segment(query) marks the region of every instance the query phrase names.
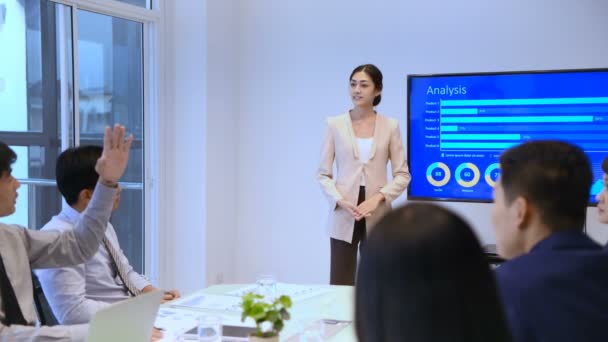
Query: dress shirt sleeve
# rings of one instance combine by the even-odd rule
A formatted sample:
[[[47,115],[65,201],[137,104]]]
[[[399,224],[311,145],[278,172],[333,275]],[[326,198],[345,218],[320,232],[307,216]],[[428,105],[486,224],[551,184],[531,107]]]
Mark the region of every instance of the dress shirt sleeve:
[[[111,224],[109,224],[107,230],[108,228],[108,234],[111,242],[119,253],[120,262],[124,268],[127,272],[127,276],[137,289],[141,290],[145,287],[151,284],[147,278],[141,275],[133,269],[128,259],[120,247],[120,244],[115,230]]]
[[[41,284],[46,297],[56,317],[61,324],[77,324],[90,322],[96,312],[102,308],[109,306],[110,304],[100,301],[93,300],[86,297],[86,269],[84,263],[76,266],[50,269],[40,269],[35,271]]]
[[[399,127],[397,120],[391,119],[395,121],[391,124],[393,125],[389,143],[389,153],[392,171],[393,180],[383,187],[380,191],[384,196],[387,203],[390,203],[402,194],[409,184],[411,178],[406,160]]]
[[[113,199],[117,189],[108,187],[98,182],[94,191],[92,199],[80,219],[72,230],[66,230],[62,232],[52,231],[42,231],[27,229],[22,230],[24,241],[32,269],[69,266],[83,263],[92,257],[97,251],[102,240],[112,209]]]
[[[0,342],[12,342],[16,341],[27,342],[84,342],[88,332],[88,325],[56,326],[50,327],[46,326],[40,327],[17,325],[6,326],[0,323]]]
[[[146,286],[151,285],[150,281],[145,277],[134,270],[132,266],[128,263],[128,260],[121,251],[121,258],[122,262],[127,264],[126,265],[128,270],[128,277],[135,286],[137,289],[141,290],[146,287]]]
[[[333,133],[328,120],[326,128],[321,150],[320,164],[317,173],[317,178],[323,191],[330,203],[330,208],[335,208],[339,200],[343,199],[343,195],[339,191],[336,186],[335,181],[333,178],[333,166],[335,158],[335,145]]]

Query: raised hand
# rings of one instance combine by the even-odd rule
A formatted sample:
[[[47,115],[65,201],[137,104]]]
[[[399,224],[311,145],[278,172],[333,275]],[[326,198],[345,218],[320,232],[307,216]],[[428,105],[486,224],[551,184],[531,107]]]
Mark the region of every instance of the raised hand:
[[[96,172],[99,174],[99,180],[104,184],[110,186],[116,186],[118,181],[123,174],[127,166],[130,147],[134,138],[131,134],[125,141],[125,129],[122,125],[116,124],[113,129],[106,127],[104,137],[103,151],[101,156],[98,160],[95,167]]]

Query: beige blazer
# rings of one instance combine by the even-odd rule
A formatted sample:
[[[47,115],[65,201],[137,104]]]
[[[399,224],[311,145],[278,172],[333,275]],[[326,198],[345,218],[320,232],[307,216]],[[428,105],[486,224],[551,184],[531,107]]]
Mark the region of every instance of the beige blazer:
[[[354,229],[354,219],[348,211],[336,205],[337,201],[344,198],[356,205],[362,174],[365,178],[366,199],[371,198],[374,194],[381,192],[386,200],[366,219],[367,233],[379,219],[390,210],[392,201],[402,194],[408,185],[411,178],[405,157],[397,120],[377,114],[370,157],[368,163],[363,163],[359,158],[358,147],[349,112],[344,114],[329,118],[321,151],[321,159],[317,175],[321,187],[329,201],[330,209],[328,220],[328,228],[331,238],[342,240],[351,243]],[[387,164],[390,159],[393,179],[388,183],[387,176]],[[334,160],[336,164],[337,173],[334,178],[333,170]]]

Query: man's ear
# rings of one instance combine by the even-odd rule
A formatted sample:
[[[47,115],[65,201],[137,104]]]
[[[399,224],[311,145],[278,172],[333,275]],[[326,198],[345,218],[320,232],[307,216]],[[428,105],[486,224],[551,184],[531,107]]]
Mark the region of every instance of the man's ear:
[[[519,230],[525,230],[529,225],[530,220],[532,215],[532,207],[527,199],[523,197],[519,196],[513,201],[512,208],[514,212],[513,218]]]
[[[78,198],[78,203],[88,204],[88,203],[91,199],[92,198],[93,190],[88,189],[84,189],[80,191]]]

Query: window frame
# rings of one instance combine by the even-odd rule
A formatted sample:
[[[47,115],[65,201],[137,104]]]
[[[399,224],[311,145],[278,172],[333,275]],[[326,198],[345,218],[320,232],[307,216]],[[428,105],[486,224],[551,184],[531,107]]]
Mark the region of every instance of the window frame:
[[[158,173],[159,165],[157,159],[159,148],[157,140],[148,137],[158,137],[159,130],[158,115],[159,102],[158,98],[159,60],[158,52],[159,40],[158,28],[161,20],[161,11],[163,0],[151,0],[152,10],[114,0],[46,0],[71,7],[72,19],[71,23],[72,45],[72,78],[73,89],[79,89],[78,46],[78,10],[84,10],[100,14],[142,23],[143,36],[142,40],[143,48],[142,54],[143,76],[143,154],[144,162],[143,187],[137,183],[121,183],[122,188],[140,189],[144,191],[143,201],[144,249],[144,272],[153,283],[159,284],[159,233],[158,226],[159,216]],[[2,132],[3,138],[8,145],[30,146],[36,145],[35,141],[49,141],[43,132]],[[81,142],[80,131],[80,119],[78,114],[79,102],[79,91],[74,91],[72,95],[74,115],[73,130],[73,137],[62,130],[61,149],[63,150],[69,147],[72,140],[78,144]],[[18,180],[23,183],[38,186],[50,186],[56,183],[43,179],[30,178]],[[50,116],[44,115],[44,125],[49,121],[53,121],[50,125],[59,126],[62,122],[56,122],[56,115]]]

